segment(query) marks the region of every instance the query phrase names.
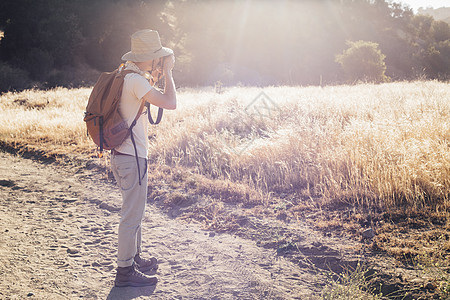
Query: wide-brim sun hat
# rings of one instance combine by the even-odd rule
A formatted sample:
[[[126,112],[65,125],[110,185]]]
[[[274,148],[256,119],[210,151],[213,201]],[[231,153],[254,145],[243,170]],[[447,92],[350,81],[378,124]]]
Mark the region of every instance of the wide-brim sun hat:
[[[136,32],[131,36],[131,51],[127,52],[122,56],[122,60],[128,61],[139,62],[143,62],[174,54],[173,53],[173,50],[169,48],[162,46],[158,32],[153,30],[148,29],[144,29]]]

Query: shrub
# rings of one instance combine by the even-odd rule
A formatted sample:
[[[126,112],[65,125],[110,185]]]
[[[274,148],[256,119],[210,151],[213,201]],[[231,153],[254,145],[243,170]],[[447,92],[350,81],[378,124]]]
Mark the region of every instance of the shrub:
[[[12,67],[6,63],[0,62],[0,94],[12,90],[22,90],[31,87],[31,80],[30,80],[27,72],[23,70],[18,68]]]
[[[372,42],[360,40],[355,42],[347,41],[348,48],[343,53],[336,56],[336,60],[342,67],[347,77],[347,79],[353,82],[360,80],[372,82],[385,82],[390,79],[385,74],[386,66],[384,61],[385,57],[378,48],[379,44]]]
[[[30,77],[37,80],[41,81],[45,81],[50,71],[52,70],[54,63],[52,56],[48,51],[36,48],[31,48],[27,54],[26,61],[27,68],[30,73]]]
[[[53,88],[58,86],[69,87],[75,87],[90,86],[94,85],[98,78],[100,74],[100,72],[93,69],[87,65],[81,64],[76,67],[66,67],[59,69],[54,69],[50,71],[46,77],[45,88]]]

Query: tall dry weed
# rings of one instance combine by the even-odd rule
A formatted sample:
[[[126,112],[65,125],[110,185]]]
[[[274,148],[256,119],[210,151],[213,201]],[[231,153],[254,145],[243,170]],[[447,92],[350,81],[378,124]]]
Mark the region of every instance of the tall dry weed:
[[[395,208],[405,205],[419,209],[425,206],[431,206],[437,209],[447,209],[449,205],[450,167],[450,121],[450,90],[447,84],[435,82],[414,82],[373,85],[345,86],[318,88],[271,87],[264,90],[278,106],[279,110],[270,118],[258,119],[245,113],[245,107],[259,93],[259,89],[233,88],[220,95],[199,91],[190,91],[183,95],[179,110],[170,115],[164,124],[155,129],[156,133],[152,143],[151,157],[153,161],[195,168],[200,173],[246,183],[268,192],[294,193],[306,197],[318,197],[327,202],[347,202],[361,206]]]
[[[150,130],[150,160],[155,163],[187,167],[210,178],[221,178],[249,185],[265,193],[294,194],[309,199],[321,199],[322,203],[337,203],[346,202],[357,206],[387,208],[410,207],[419,209],[425,206],[440,210],[448,210],[450,206],[450,88],[447,83],[420,82],[328,87],[269,87],[263,89],[277,107],[268,118],[248,114],[247,107],[262,90],[257,88],[229,88],[219,95],[211,89],[185,89],[179,92],[179,105],[177,111],[166,111],[162,123]],[[20,142],[48,151],[63,152],[91,153],[95,148],[87,136],[82,119],[90,89],[58,89],[48,91],[25,91],[21,93],[8,93],[0,97],[0,140],[9,143]]]
[[[0,125],[0,140],[7,143],[17,143],[27,145],[35,149],[40,149],[47,152],[63,154],[62,153],[90,152],[92,145],[86,133],[86,129],[83,119],[83,112],[86,106],[86,102],[89,96],[90,88],[75,89],[58,88],[48,91],[28,90],[18,93],[6,93],[0,97],[0,118],[2,122]]]

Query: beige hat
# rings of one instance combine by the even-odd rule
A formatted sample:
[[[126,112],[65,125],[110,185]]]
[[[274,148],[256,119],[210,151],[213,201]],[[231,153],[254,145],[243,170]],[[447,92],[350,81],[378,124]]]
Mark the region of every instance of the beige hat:
[[[137,62],[142,62],[151,60],[166,56],[173,54],[173,50],[169,48],[162,47],[160,39],[158,32],[150,29],[146,29],[135,32],[131,37],[131,51],[126,53],[122,56],[122,60],[127,60]]]

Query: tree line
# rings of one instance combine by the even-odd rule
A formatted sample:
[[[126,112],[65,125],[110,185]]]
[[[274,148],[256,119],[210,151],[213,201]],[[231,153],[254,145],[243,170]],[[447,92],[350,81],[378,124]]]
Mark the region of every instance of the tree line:
[[[3,33],[0,43],[0,91],[23,88],[33,84],[44,87],[60,85],[75,86],[92,84],[100,71],[111,71],[119,65],[122,54],[130,50],[130,37],[133,32],[145,28],[157,29],[164,44],[174,49],[177,59],[174,75],[179,85],[211,85],[218,81],[228,85],[299,85],[332,84],[373,78],[362,70],[374,65],[382,73],[373,80],[407,80],[421,78],[448,80],[450,76],[450,27],[448,23],[434,20],[431,16],[415,15],[410,8],[383,0],[324,0],[306,1],[284,0],[275,1],[263,0],[170,0],[2,0],[0,4],[0,29]],[[349,51],[352,46],[372,51]],[[350,68],[345,62],[350,62],[354,65]],[[345,60],[346,55],[354,56]]]

